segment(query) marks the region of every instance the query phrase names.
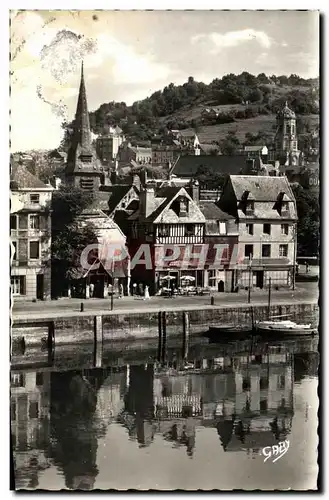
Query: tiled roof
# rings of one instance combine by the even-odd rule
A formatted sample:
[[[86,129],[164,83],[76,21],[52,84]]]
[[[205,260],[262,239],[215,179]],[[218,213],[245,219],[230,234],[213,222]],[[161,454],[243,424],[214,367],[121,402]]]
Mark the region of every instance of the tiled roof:
[[[15,190],[16,189],[22,189],[27,188],[31,189],[35,188],[36,189],[40,188],[44,189],[46,188],[53,189],[44,183],[38,178],[29,172],[25,166],[17,163],[12,163],[11,167],[11,171],[10,180],[11,189]]]
[[[241,200],[244,193],[247,191],[251,194],[250,198],[256,201],[273,202],[277,201],[278,195],[283,192],[286,196],[287,201],[296,201],[291,190],[289,182],[285,176],[278,177],[266,176],[250,176],[230,175],[230,180],[237,200]]]
[[[106,192],[108,197],[108,208],[111,213],[115,208],[122,199],[128,192],[132,187],[132,185],[126,184],[116,184],[118,185],[113,185],[106,188]]]
[[[238,174],[242,172],[246,164],[246,157],[242,155],[231,156],[227,155],[211,156],[213,155],[184,155],[179,158],[172,172],[179,177],[193,177],[200,166],[208,167],[211,171],[226,174]]]
[[[234,219],[234,217],[222,211],[214,202],[209,201],[199,202],[200,211],[201,210],[207,220],[219,220],[224,221],[232,219]]]

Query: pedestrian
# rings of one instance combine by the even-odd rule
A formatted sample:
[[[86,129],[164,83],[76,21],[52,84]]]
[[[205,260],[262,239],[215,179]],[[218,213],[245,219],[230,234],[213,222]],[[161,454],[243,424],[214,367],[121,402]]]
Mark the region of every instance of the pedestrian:
[[[90,285],[90,297],[92,298],[94,295],[94,285],[92,282]]]
[[[144,300],[146,300],[150,299],[149,293],[149,289],[148,286],[145,286],[144,295]]]
[[[306,263],[306,273],[310,272],[309,271],[309,265],[307,261]]]
[[[136,295],[137,289],[137,284],[135,283],[133,283],[133,296]]]
[[[143,295],[143,284],[141,283],[139,283],[139,293],[142,297]]]

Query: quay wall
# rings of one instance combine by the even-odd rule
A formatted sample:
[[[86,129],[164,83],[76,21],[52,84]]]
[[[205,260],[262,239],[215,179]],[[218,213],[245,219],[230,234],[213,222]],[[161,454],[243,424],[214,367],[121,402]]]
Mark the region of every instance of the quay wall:
[[[61,317],[51,316],[44,318],[30,317],[19,318],[12,317],[12,344],[24,338],[25,345],[36,345],[47,342],[51,337],[56,345],[70,345],[116,341],[125,341],[153,339],[163,335],[163,329],[167,340],[182,337],[187,313],[189,335],[205,332],[209,326],[220,326],[232,324],[252,326],[252,321],[266,320],[268,316],[268,307],[264,305],[243,306],[234,307],[212,306],[206,306],[202,309],[188,307],[163,311],[157,310],[138,312],[124,312],[84,313]],[[318,316],[318,305],[314,303],[296,303],[279,305],[273,304],[270,309],[271,317],[285,316],[293,321],[302,322],[317,322]]]

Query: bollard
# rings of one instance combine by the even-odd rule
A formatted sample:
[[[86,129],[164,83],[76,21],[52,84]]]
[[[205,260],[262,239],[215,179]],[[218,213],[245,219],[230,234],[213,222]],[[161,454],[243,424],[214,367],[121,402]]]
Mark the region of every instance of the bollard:
[[[189,333],[189,313],[184,311],[183,316],[183,334],[182,353],[183,359],[186,360],[188,356]]]
[[[214,303],[214,298],[215,297],[211,296],[211,304],[213,307]]]
[[[80,308],[80,312],[84,312],[84,305],[81,301]]]

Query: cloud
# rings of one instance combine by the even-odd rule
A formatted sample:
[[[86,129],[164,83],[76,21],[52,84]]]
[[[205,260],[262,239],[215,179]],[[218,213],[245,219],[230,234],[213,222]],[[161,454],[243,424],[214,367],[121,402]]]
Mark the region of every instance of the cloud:
[[[73,97],[78,95],[80,61],[84,59],[86,79],[105,81],[109,81],[111,86],[132,86],[132,95],[135,90],[133,85],[161,86],[165,84],[171,71],[169,67],[156,61],[152,53],[140,54],[132,47],[122,42],[105,31],[105,26],[101,32],[86,32],[84,24],[79,24],[75,18],[68,18],[66,23],[51,19],[46,22],[38,14],[25,12],[14,15],[12,20],[11,57],[11,143],[13,151],[35,148],[54,148],[59,144],[62,134],[61,123],[63,119],[71,119],[69,111],[75,109],[76,101]],[[26,112],[29,116],[29,127],[26,127]],[[143,98],[147,92],[145,88],[141,93]]]
[[[273,41],[266,33],[262,31],[258,31],[251,29],[246,29],[244,30],[227,32],[223,34],[214,32],[207,34],[199,34],[192,37],[191,40],[192,44],[198,43],[201,41],[207,41],[212,43],[213,47],[211,52],[215,53],[225,48],[234,47],[246,42],[255,41],[264,48],[270,48],[273,42]]]

